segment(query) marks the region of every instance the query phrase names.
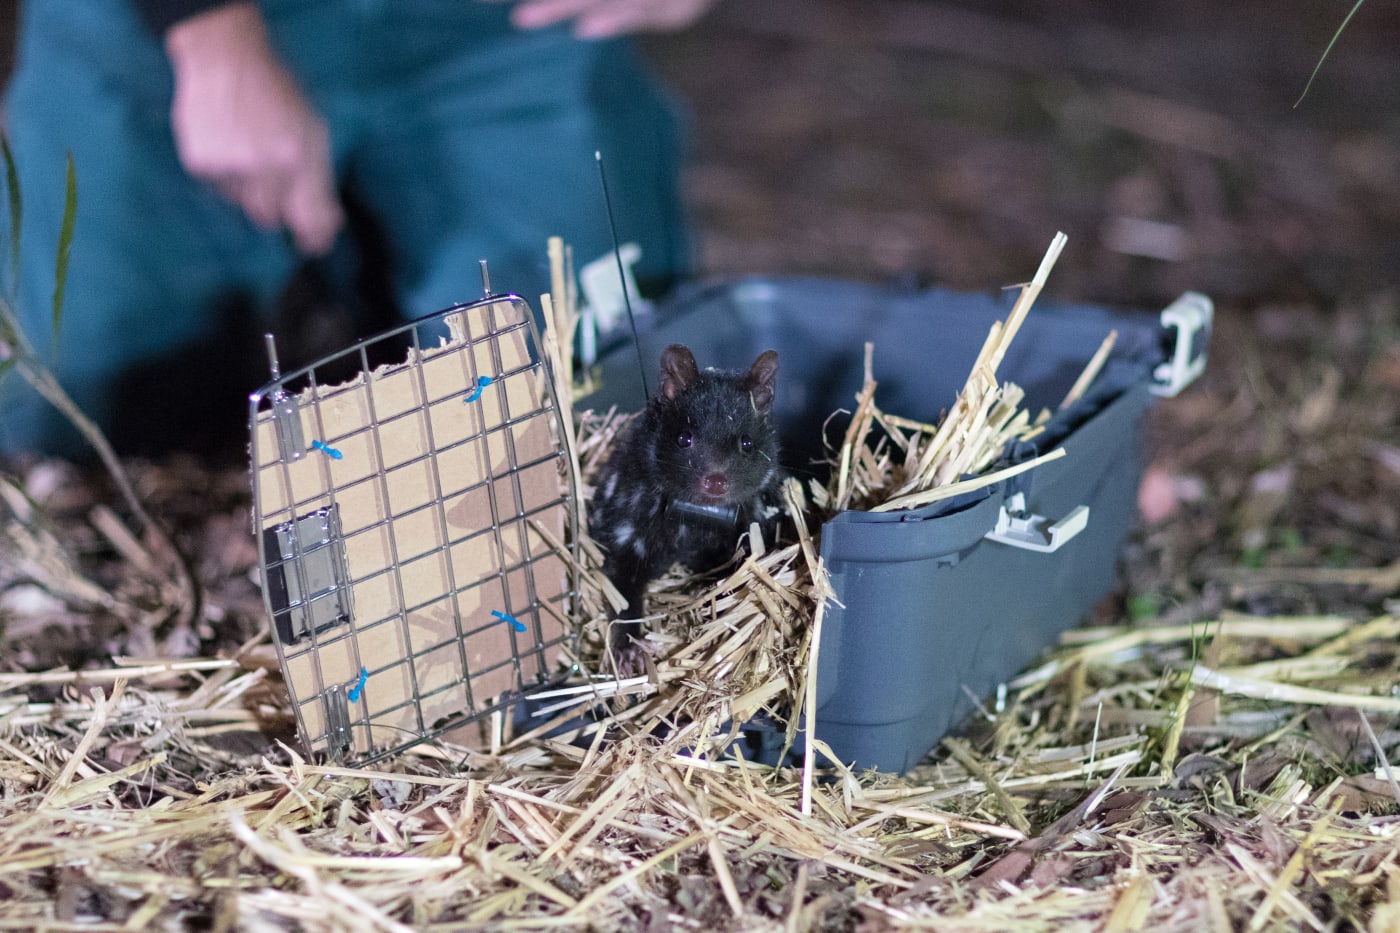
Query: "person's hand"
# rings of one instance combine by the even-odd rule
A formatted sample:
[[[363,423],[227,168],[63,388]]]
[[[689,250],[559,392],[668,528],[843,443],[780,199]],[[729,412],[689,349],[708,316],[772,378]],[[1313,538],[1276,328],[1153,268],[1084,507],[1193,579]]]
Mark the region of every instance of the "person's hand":
[[[574,36],[595,39],[642,31],[662,31],[679,29],[695,21],[713,6],[717,0],[519,0],[511,12],[512,23],[518,28],[531,29],[572,21]]]
[[[328,252],[345,219],[336,194],[326,126],[271,47],[260,12],[252,2],[234,2],[177,22],[166,32],[165,43],[175,76],[171,120],[178,156],[188,173],[210,183],[263,229],[288,228],[302,253],[315,256]]]

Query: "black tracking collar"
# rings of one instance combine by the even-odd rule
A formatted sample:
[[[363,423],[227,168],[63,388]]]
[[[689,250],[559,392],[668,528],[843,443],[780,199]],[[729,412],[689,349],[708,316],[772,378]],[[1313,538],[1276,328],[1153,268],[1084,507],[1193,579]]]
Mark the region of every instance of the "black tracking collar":
[[[668,501],[665,510],[666,517],[672,521],[704,524],[718,528],[731,529],[737,527],[740,510],[738,504],[723,504],[699,503],[685,500],[673,499]]]

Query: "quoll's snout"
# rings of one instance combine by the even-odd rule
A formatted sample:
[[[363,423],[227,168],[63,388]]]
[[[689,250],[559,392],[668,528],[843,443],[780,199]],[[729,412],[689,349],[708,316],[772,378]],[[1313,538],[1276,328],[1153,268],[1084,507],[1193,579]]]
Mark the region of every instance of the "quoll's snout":
[[[712,471],[703,476],[700,483],[701,489],[705,495],[717,497],[725,496],[729,490],[729,481],[726,474],[716,471]]]

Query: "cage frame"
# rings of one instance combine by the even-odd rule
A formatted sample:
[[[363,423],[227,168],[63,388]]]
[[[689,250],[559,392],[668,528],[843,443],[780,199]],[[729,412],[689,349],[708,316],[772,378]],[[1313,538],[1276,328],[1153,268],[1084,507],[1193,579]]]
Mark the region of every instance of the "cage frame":
[[[578,669],[579,503],[580,491],[568,466],[567,429],[530,304],[514,293],[492,293],[488,284],[484,298],[453,305],[370,336],[284,375],[268,337],[272,379],[249,396],[250,479],[263,604],[282,673],[288,686],[302,747],[343,764],[368,765],[511,709]],[[292,465],[309,460],[341,461],[340,438],[325,431],[327,405],[342,393],[361,393],[370,412],[365,441],[374,461],[372,471],[353,483],[376,484],[381,513],[369,524],[345,532],[327,564],[332,578],[339,558],[345,593],[315,588],[299,555],[270,554],[278,527],[293,526],[283,540],[301,541],[300,521],[313,513],[330,511],[325,526],[341,533],[339,508],[352,484],[336,484],[329,461],[317,465],[325,488],[299,496]],[[437,406],[454,403],[455,393],[433,396],[424,373],[427,363],[453,355],[466,361],[460,391],[467,406],[494,395],[495,414],[475,413],[482,427],[439,447],[432,435]],[[350,603],[342,632],[318,623],[289,640],[277,623],[296,607],[276,604],[271,579],[291,566],[304,607],[328,598]],[[412,728],[386,726],[371,716],[368,683],[402,663],[407,676]],[[431,479],[431,500],[397,513],[386,477],[393,471],[424,464]],[[390,421],[421,416],[427,448],[401,463],[385,454],[383,429]],[[357,620],[354,613],[355,586],[383,573],[392,577],[393,611],[380,618]],[[447,591],[414,603],[403,578],[406,562],[435,560],[447,569]],[[441,537],[426,549],[401,555],[394,526],[413,511],[427,509]],[[380,417],[375,410],[376,382],[409,373],[420,406]],[[388,567],[352,569],[343,549],[346,536],[387,534]],[[468,457],[475,448],[486,468],[480,481],[448,492],[442,476],[442,456],[455,449]],[[452,536],[448,498],[477,496],[490,506],[490,524]],[[360,651],[366,633],[380,626],[397,626],[409,657],[369,660]],[[415,659],[432,652],[450,652],[454,644],[461,676],[431,686],[420,680]],[[412,615],[428,606],[448,607],[447,637],[419,651]],[[464,616],[461,596],[471,590],[486,592],[495,579],[503,604],[481,625]],[[467,552],[481,542],[497,560],[489,573],[456,579],[457,547]],[[523,476],[553,463],[557,493],[544,502],[526,502]],[[328,679],[321,663],[323,652],[343,642],[360,677]],[[474,637],[500,649],[503,634],[511,653],[484,670],[474,668],[467,643]],[[426,719],[423,701],[443,695],[444,702],[460,687],[466,708],[445,718]],[[395,342],[407,347],[402,363],[371,366],[371,352]],[[318,374],[347,359],[359,364],[356,376],[337,383],[320,382]],[[510,688],[479,696],[473,688],[506,670]],[[272,503],[263,479],[269,468],[280,475],[279,497]],[[559,537],[551,543],[529,521],[550,520]],[[521,431],[538,431],[543,424],[549,452],[533,437],[527,452]],[[308,688],[295,662],[308,655],[315,682]],[[539,575],[561,571],[561,585],[539,586]],[[506,453],[507,469],[497,473],[493,443]],[[448,336],[429,346],[423,335],[445,328]],[[478,355],[485,348],[492,372],[483,372]],[[522,390],[534,404],[515,411]],[[383,740],[376,731],[392,728],[398,740]],[[507,540],[505,525],[514,525],[519,540]],[[488,323],[482,334],[470,327],[477,318]],[[384,716],[407,708],[400,705],[378,710]],[[523,604],[514,588],[523,580]],[[529,481],[543,489],[540,475]],[[510,562],[514,544],[520,560]]]

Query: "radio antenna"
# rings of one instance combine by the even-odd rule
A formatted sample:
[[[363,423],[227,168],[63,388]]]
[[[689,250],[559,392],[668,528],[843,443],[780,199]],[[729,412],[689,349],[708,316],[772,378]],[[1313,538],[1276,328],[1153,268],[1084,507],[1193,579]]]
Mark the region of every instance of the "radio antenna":
[[[646,365],[642,355],[637,327],[630,297],[630,290],[627,286],[627,279],[620,252],[620,248],[604,165],[600,151],[595,150],[595,156],[608,222],[614,256],[621,285],[624,303],[634,339],[634,347],[637,357],[644,395],[647,400],[651,399],[646,374]]]

